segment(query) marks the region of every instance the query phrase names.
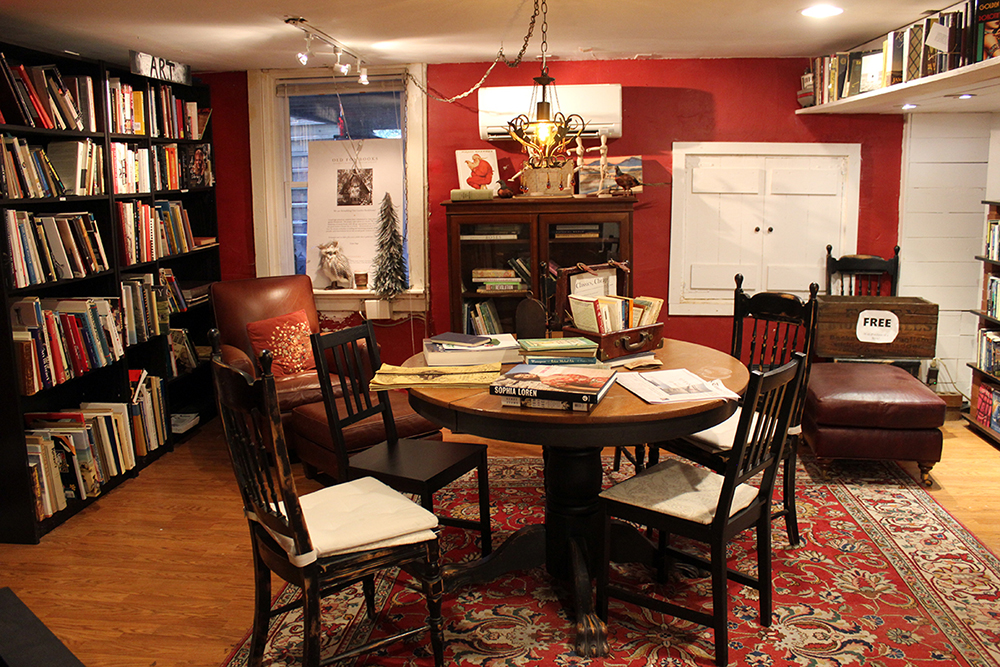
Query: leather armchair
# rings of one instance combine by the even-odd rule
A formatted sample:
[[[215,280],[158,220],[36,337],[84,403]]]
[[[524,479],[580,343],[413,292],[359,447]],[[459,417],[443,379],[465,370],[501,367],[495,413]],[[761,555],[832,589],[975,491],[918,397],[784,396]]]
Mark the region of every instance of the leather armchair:
[[[216,322],[220,335],[222,362],[256,378],[260,376],[247,328],[248,324],[302,310],[306,313],[311,333],[319,333],[320,327],[311,280],[304,274],[218,282],[211,285],[211,296]],[[321,472],[335,478],[338,473],[333,440],[327,420],[322,392],[316,370],[309,370],[274,378],[283,428],[286,432],[289,444],[307,467],[307,473]],[[398,435],[403,438],[441,437],[438,427],[415,413],[409,406],[405,392],[389,392]],[[381,421],[372,419],[372,423],[362,423],[345,432],[349,452],[364,449],[386,438]],[[338,377],[331,383],[335,397],[342,397],[340,381]],[[293,411],[300,415],[293,419]]]

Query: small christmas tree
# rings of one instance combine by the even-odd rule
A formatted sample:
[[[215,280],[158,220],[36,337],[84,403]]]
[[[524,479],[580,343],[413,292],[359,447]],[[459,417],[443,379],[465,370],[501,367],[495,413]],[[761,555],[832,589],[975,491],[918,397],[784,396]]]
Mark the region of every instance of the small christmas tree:
[[[379,228],[377,242],[377,249],[373,262],[373,271],[372,290],[382,298],[391,299],[407,289],[409,285],[404,255],[403,240],[400,230],[399,217],[393,204],[390,195],[387,191],[382,201],[379,214]]]

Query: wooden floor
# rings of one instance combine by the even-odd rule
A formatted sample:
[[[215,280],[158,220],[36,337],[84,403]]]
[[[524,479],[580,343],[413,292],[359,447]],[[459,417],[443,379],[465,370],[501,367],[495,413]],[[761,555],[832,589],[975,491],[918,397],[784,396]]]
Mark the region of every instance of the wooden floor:
[[[246,633],[251,623],[252,578],[247,530],[238,495],[216,422],[205,425],[199,434],[47,536],[37,546],[0,545],[0,586],[9,586],[88,667],[174,667],[219,665]],[[954,420],[945,425],[944,458],[932,471],[935,483],[930,493],[993,551],[1000,555],[1000,495],[996,491],[1000,477],[1000,451]],[[491,442],[491,456],[538,455],[537,448]],[[906,466],[916,478],[916,466]]]

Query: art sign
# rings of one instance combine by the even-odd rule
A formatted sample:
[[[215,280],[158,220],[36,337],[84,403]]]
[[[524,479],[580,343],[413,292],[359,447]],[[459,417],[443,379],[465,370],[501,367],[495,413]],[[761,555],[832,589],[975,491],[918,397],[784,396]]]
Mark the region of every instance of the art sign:
[[[192,86],[192,79],[189,65],[179,63],[148,54],[130,50],[130,69],[132,73],[168,82]]]

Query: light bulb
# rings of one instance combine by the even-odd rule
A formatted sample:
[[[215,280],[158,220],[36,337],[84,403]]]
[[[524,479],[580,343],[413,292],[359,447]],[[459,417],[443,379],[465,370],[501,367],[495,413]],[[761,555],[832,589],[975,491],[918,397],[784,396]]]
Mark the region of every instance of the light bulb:
[[[363,85],[369,85],[369,82],[367,72],[367,67],[360,67],[360,71],[359,75],[358,82]]]
[[[307,52],[298,52],[297,57],[301,65],[305,66],[308,62],[309,56]]]
[[[554,131],[553,123],[548,122],[539,122],[536,127],[536,137],[539,144],[548,144]]]
[[[351,66],[349,63],[343,63],[338,66],[341,73],[341,74],[346,75],[350,72]]]

